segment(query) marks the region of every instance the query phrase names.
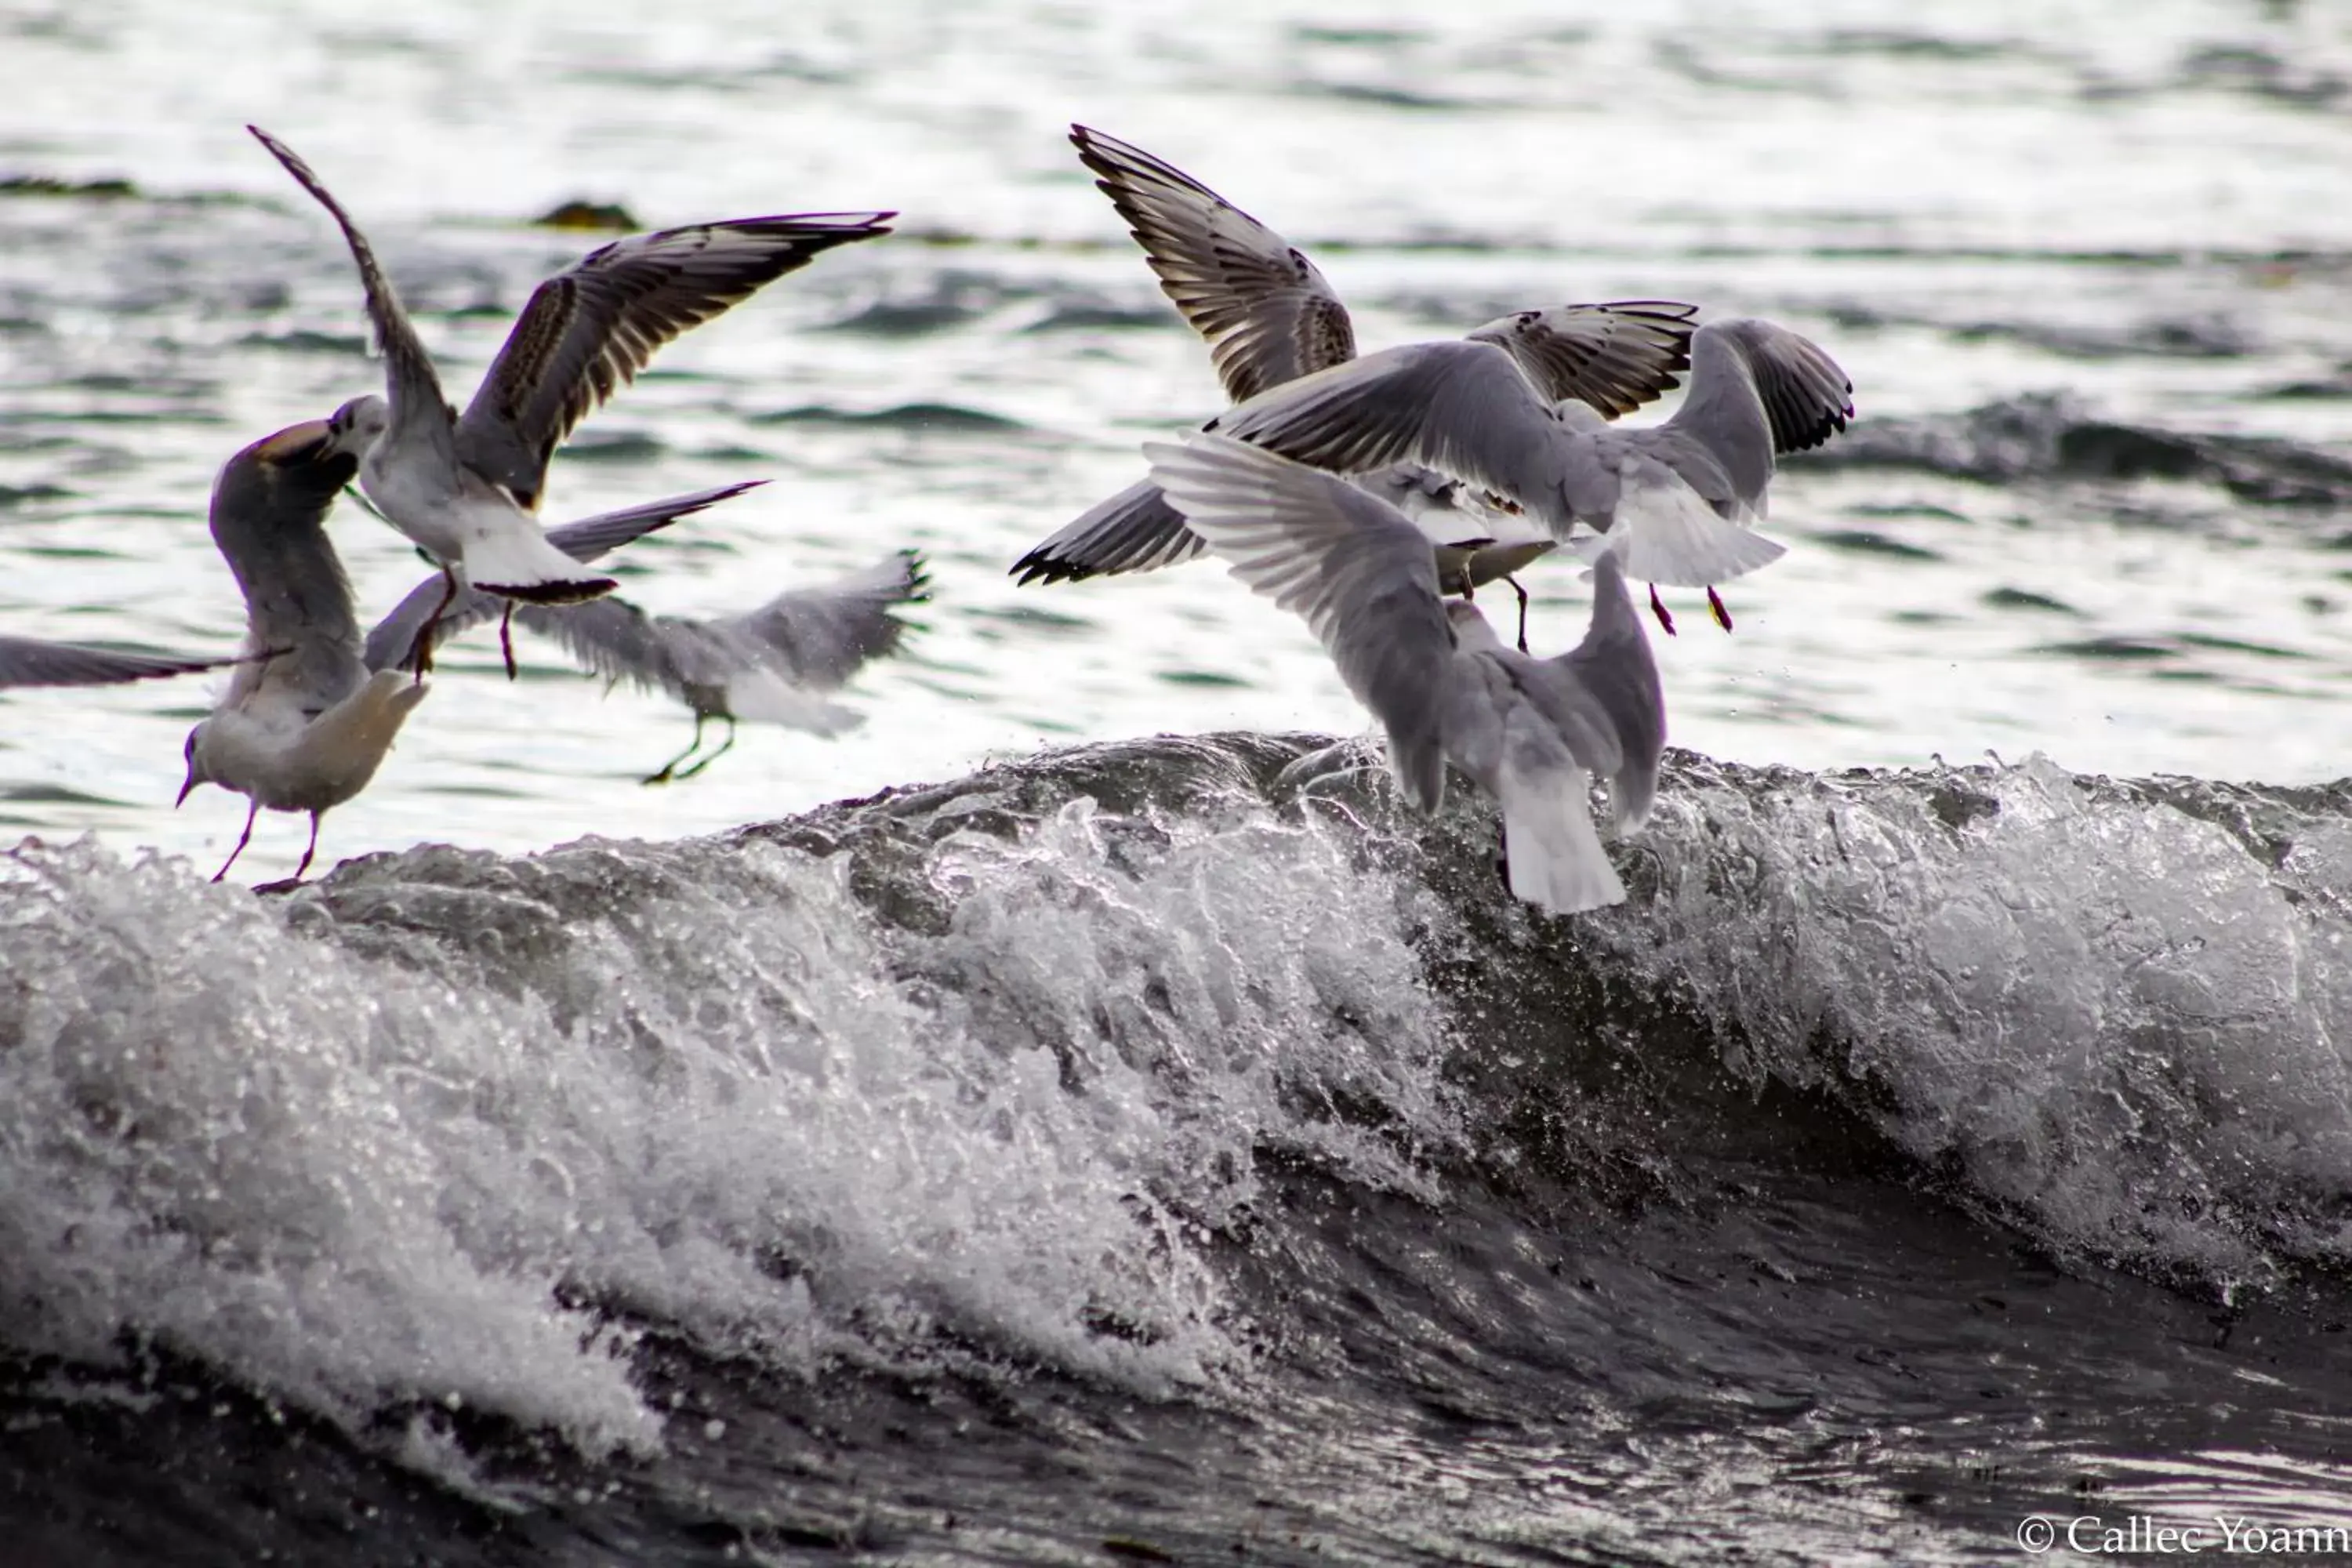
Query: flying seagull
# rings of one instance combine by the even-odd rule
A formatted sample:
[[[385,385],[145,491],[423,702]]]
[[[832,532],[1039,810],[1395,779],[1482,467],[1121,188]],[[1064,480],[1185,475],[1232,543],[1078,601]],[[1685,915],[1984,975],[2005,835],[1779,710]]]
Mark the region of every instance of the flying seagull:
[[[733,746],[739,719],[772,722],[831,737],[863,721],[856,712],[826,700],[870,661],[895,653],[908,626],[891,612],[927,597],[928,579],[919,552],[900,550],[869,568],[816,586],[787,591],[748,613],[705,620],[649,615],[617,596],[574,606],[525,606],[517,617],[527,629],[557,641],[590,671],[671,695],[695,714],[695,734],[688,747],[642,783],[655,784],[694,777]],[[701,748],[705,724],[713,718],[726,721],[727,738],[715,751],[681,768]]]
[[[1606,425],[1583,404],[1556,400],[1512,356],[1484,342],[1430,342],[1383,351],[1276,387],[1222,414],[1208,427],[1317,467],[1344,472],[1381,469],[1402,459],[1428,464],[1517,501],[1563,543],[1578,523],[1613,536],[1626,574],[1654,584],[1707,588],[1719,620],[1729,623],[1712,585],[1768,565],[1786,549],[1745,526],[1765,517],[1777,456],[1822,445],[1853,418],[1850,380],[1823,350],[1798,333],[1766,320],[1737,319],[1706,323],[1693,334],[1691,387],[1678,411],[1646,428]]]
[[[386,363],[386,396],[359,398],[336,412],[337,431],[361,442],[360,483],[386,520],[443,565],[449,597],[463,584],[524,603],[574,603],[603,595],[616,584],[549,542],[537,520],[551,455],[582,418],[637,374],[660,347],[835,246],[884,235],[892,212],[813,214],[732,220],[631,237],[604,246],[538,287],[462,416],[445,398],[436,369],[363,234],[308,164],[281,142],[251,125],[247,129],[332,216],[347,240],[365,290],[368,313]]]
[[[1608,777],[1615,826],[1629,833],[1647,820],[1665,739],[1659,674],[1612,543],[1594,560],[1594,598],[1589,631],[1574,651],[1538,660],[1503,645],[1474,602],[1444,599],[1426,537],[1392,507],[1341,479],[1223,436],[1202,435],[1187,445],[1146,444],[1154,477],[1193,530],[1254,590],[1303,616],[1327,647],[1349,688],[1386,729],[1392,769],[1410,804],[1432,814],[1443,804],[1446,763],[1457,765],[1501,805],[1507,883],[1515,896],[1562,915],[1622,901],[1625,891],[1593,826],[1587,795],[1591,776]]]
[[[1356,356],[1352,321],[1334,290],[1304,252],[1202,184],[1139,149],[1080,124],[1070,138],[1131,231],[1172,303],[1206,342],[1227,395],[1236,403]],[[1632,411],[1677,384],[1674,373],[1685,367],[1695,306],[1643,300],[1520,311],[1479,328],[1469,338],[1502,348],[1557,399],[1577,399],[1609,418]],[[1151,569],[1192,559],[1203,546],[1147,479],[1100,503],[1024,555],[1013,569],[1022,583],[1062,581]],[[1415,463],[1364,479],[1393,491],[1418,489],[1432,504],[1407,510],[1438,542],[1469,552],[1449,581],[1475,586],[1505,575],[1551,546],[1539,539],[1507,541],[1506,557],[1486,560],[1484,521],[1496,514]]]

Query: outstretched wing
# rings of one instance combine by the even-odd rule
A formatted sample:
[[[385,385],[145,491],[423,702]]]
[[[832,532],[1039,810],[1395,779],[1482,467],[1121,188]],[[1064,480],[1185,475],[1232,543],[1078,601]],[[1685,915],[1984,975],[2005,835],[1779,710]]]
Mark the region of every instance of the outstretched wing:
[[[1571,521],[1562,513],[1562,423],[1506,351],[1484,342],[1434,341],[1381,351],[1264,394],[1219,416],[1207,426],[1317,468],[1355,473],[1407,459],[1431,466],[1519,501],[1561,538]]]
[[[1433,811],[1442,803],[1444,784],[1444,703],[1455,640],[1438,596],[1435,567],[1429,538],[1389,504],[1342,479],[1221,436],[1204,435],[1185,446],[1146,444],[1153,477],[1189,523],[1250,587],[1305,618],[1329,651],[1349,689],[1385,726],[1399,780],[1418,807]]]
[[[114,684],[204,671],[240,661],[235,658],[193,658],[165,654],[140,654],[14,636],[0,636],[0,687],[58,687]]]
[[[536,289],[457,427],[457,452],[469,468],[509,489],[525,508],[536,510],[552,451],[585,416],[636,374],[661,347],[832,247],[890,232],[884,225],[893,212],[759,216],[626,237],[599,248]]]
[[[404,447],[430,447],[444,461],[454,464],[456,448],[451,413],[432,363],[388,278],[383,273],[369,241],[306,162],[283,142],[254,125],[246,127],[331,216],[343,234],[362,279],[375,339],[386,363],[390,427],[384,438]]]
[[[1675,373],[1690,368],[1689,349],[1696,307],[1671,301],[1639,300],[1573,305],[1516,312],[1465,335],[1472,341],[1493,343],[1507,352],[1548,402],[1581,401],[1611,418],[1629,413],[1679,384]]]
[[[1719,336],[1744,356],[1770,426],[1775,451],[1782,455],[1817,447],[1844,430],[1853,416],[1851,379],[1822,348],[1797,332],[1764,319],[1742,318],[1709,323],[1699,331],[1703,337]]]
[[[910,625],[891,613],[901,606],[928,599],[929,579],[920,553],[908,550],[897,552],[874,566],[819,586],[784,592],[758,609],[728,623],[735,639],[746,638],[772,654],[766,661],[796,684],[814,691],[834,690],[847,682],[865,664],[895,652]]]
[[[1148,153],[1082,125],[1073,125],[1070,139],[1131,230],[1166,293],[1187,321],[1210,344],[1213,362],[1231,399],[1239,401],[1304,374],[1348,361],[1355,353],[1351,322],[1343,305],[1312,262],[1277,234],[1193,179]]]
[[[1010,570],[1023,585],[1037,581],[1055,583],[1157,569],[1195,558],[1206,545],[1186,528],[1182,514],[1171,506],[1158,486],[1147,478],[1094,507],[1024,553]]]

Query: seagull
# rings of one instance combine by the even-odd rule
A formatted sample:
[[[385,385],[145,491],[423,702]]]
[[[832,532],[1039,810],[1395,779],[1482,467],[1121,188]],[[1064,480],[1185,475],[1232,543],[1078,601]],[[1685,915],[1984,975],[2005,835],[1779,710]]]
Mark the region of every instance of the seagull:
[[[1596,833],[1587,796],[1591,775],[1607,775],[1615,827],[1637,831],[1653,805],[1664,738],[1664,713],[1656,664],[1625,584],[1621,542],[1612,542],[1593,559],[1594,601],[1588,632],[1574,651],[1538,660],[1504,646],[1474,602],[1444,599],[1426,537],[1391,506],[1340,478],[1222,435],[1202,434],[1186,445],[1146,444],[1154,479],[1196,534],[1252,589],[1305,617],[1332,656],[1347,686],[1386,729],[1391,767],[1410,804],[1428,814],[1442,805],[1449,760],[1501,805],[1507,879],[1513,895],[1559,915],[1622,902],[1626,893]]]
[[[686,704],[695,716],[695,738],[687,749],[642,783],[653,785],[694,777],[733,746],[739,718],[772,722],[831,737],[863,721],[858,713],[825,700],[873,659],[893,654],[909,626],[890,612],[927,597],[928,578],[919,552],[896,552],[874,566],[814,587],[788,591],[747,613],[712,620],[652,616],[617,596],[574,606],[524,606],[517,617],[527,629],[561,643],[584,668],[614,682],[625,677],[645,689],[664,691]],[[706,722],[714,717],[727,722],[727,738],[714,752],[681,768],[700,749]]]
[[[349,582],[324,529],[325,519],[360,465],[362,445],[352,430],[314,419],[278,432],[241,450],[224,466],[212,494],[210,529],[247,601],[248,663],[238,668],[215,710],[186,737],[186,776],[175,805],[206,782],[248,796],[249,809],[236,846],[212,880],[222,881],[248,844],[259,809],[309,813],[310,838],[294,877],[299,881],[314,858],[321,816],[365,788],[427,686],[395,670],[371,670],[365,663]]]
[[[449,599],[464,585],[529,603],[575,603],[601,596],[617,585],[550,543],[536,520],[551,454],[583,417],[635,375],[660,347],[834,247],[886,234],[890,212],[808,214],[734,220],[635,236],[604,246],[537,288],[463,416],[447,405],[432,362],[364,236],[306,163],[266,131],[247,127],[341,226],[360,274],[375,337],[386,361],[386,396],[355,399],[334,416],[338,437],[361,440],[360,484],[379,512],[442,565]]]
[[[1236,404],[1307,374],[1349,362],[1356,353],[1350,318],[1333,289],[1302,251],[1203,184],[1151,154],[1079,124],[1070,139],[1131,230],[1172,303],[1207,342],[1227,394]],[[1577,399],[1609,417],[1630,412],[1677,384],[1674,373],[1685,367],[1695,306],[1643,300],[1520,311],[1479,328],[1469,338],[1502,348],[1557,399]],[[1152,569],[1191,559],[1204,548],[1148,479],[1098,504],[1024,554],[1012,568],[1021,583],[1062,581]],[[1359,478],[1393,491],[1419,488],[1434,504],[1407,512],[1442,544],[1467,544],[1475,558],[1493,529],[1479,526],[1493,512],[1413,462]],[[1479,559],[1470,574],[1480,584],[1503,576],[1552,546],[1539,539],[1512,541],[1515,564],[1499,567]]]
[[[237,662],[236,658],[201,658],[165,654],[141,654],[17,636],[0,635],[0,689],[17,687],[72,687],[116,684],[205,671]]]
[[[1679,410],[1657,426],[1633,428],[1606,425],[1585,405],[1555,399],[1509,354],[1485,342],[1427,342],[1380,352],[1271,389],[1220,415],[1207,427],[1313,465],[1343,472],[1380,468],[1401,460],[1423,461],[1520,503],[1561,543],[1578,522],[1622,538],[1617,553],[1627,575],[1653,584],[1652,605],[1672,632],[1654,584],[1706,587],[1719,623],[1730,626],[1713,584],[1761,568],[1786,550],[1743,525],[1764,518],[1777,455],[1820,447],[1853,417],[1849,378],[1822,348],[1792,331],[1765,320],[1733,319],[1701,325],[1691,338],[1691,386]]]

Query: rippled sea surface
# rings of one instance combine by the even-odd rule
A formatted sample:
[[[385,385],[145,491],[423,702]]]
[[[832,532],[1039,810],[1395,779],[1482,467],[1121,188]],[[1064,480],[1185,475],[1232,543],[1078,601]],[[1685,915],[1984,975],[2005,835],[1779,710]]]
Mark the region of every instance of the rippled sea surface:
[[[670,348],[555,459],[551,518],[743,479],[771,484],[631,549],[622,592],[652,611],[710,615],[916,546],[934,585],[907,653],[855,683],[863,728],[830,742],[759,727],[691,784],[641,787],[692,728],[675,704],[584,678],[526,637],[516,683],[484,635],[455,646],[372,789],[326,819],[326,861],[394,850],[286,899],[202,885],[243,816],[215,790],[171,808],[204,681],[0,696],[0,829],[37,837],[0,867],[0,1509],[38,1562],[1369,1561],[1989,1561],[2029,1514],[2327,1525],[2352,1515],[2352,20],[2330,5],[2169,0],[1437,5],[645,4],[1,4],[0,631],[226,651],[243,610],[203,521],[213,473],[237,447],[381,384],[341,238],[242,128],[257,121],[300,149],[368,229],[460,397],[538,280],[602,238],[529,221],[568,198],[620,204],[646,227],[772,212],[898,208],[896,236],[836,251]],[[1302,802],[1276,775],[1304,742],[1249,736],[1364,725],[1312,637],[1211,565],[1050,589],[1011,583],[1019,552],[1140,472],[1138,447],[1216,412],[1217,383],[1064,137],[1076,120],[1166,156],[1309,250],[1377,347],[1565,300],[1665,297],[1796,326],[1852,373],[1858,421],[1775,484],[1781,563],[1729,585],[1730,637],[1685,593],[1660,652],[1675,752],[1624,910],[1552,923],[1501,898],[1475,805],[1425,832],[1366,782]],[[331,525],[368,613],[424,571],[394,532],[347,505]],[[1535,640],[1564,647],[1585,615],[1574,572],[1537,565]],[[282,877],[303,828],[271,817],[242,868]]]

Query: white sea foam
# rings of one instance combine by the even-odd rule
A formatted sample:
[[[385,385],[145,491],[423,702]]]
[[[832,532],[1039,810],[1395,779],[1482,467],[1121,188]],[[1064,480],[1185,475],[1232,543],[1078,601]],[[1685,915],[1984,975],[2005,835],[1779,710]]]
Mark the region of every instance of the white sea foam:
[[[943,930],[887,928],[848,891],[846,864],[760,842],[573,846],[529,863],[428,850],[278,902],[203,883],[184,862],[26,844],[0,863],[0,1301],[21,1344],[99,1362],[149,1336],[265,1392],[352,1423],[414,1401],[405,1446],[431,1452],[434,1411],[460,1405],[557,1428],[588,1452],[657,1447],[662,1420],[632,1384],[625,1321],[651,1320],[790,1374],[830,1356],[1029,1361],[1154,1394],[1247,1377],[1243,1323],[1206,1255],[1207,1232],[1257,1194],[1256,1148],[1309,1151],[1359,1182],[1419,1188],[1412,1148],[1454,1135],[1437,1069],[1444,1041],[1405,937],[1418,892],[1354,863],[1345,842],[1255,815],[1114,835],[1084,801],[1012,839],[952,837],[929,867],[950,912]],[[1394,1125],[1378,1136],[1331,1109],[1342,1098]]]
[[[2352,1237],[2331,1213],[2352,1179],[2352,979],[2343,887],[2352,886],[2352,825],[2325,815],[2299,820],[2280,867],[2260,861],[2221,826],[2168,805],[2123,796],[2040,760],[1948,777],[1944,815],[1927,781],[1805,779],[1772,788],[1668,787],[1654,833],[1666,873],[1655,926],[1626,927],[1626,952],[1659,975],[1681,973],[1754,1072],[1829,1089],[1872,1114],[1915,1156],[1958,1174],[2065,1249],[2193,1270],[2220,1285],[2268,1272],[2274,1245],[2303,1256],[2352,1257]]]

